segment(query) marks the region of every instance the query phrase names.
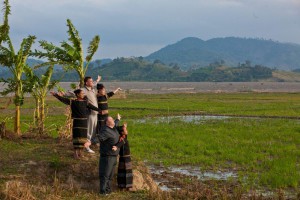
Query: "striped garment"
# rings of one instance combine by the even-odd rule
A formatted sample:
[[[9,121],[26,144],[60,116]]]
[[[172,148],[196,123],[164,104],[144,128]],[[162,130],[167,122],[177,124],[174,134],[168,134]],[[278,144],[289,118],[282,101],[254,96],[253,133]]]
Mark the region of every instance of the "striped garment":
[[[124,140],[125,140],[125,144],[120,148],[119,156],[118,173],[117,177],[118,187],[121,188],[132,188],[133,186],[133,181],[132,164],[130,154],[130,150],[128,141],[126,136]]]
[[[73,137],[73,145],[75,149],[79,149],[84,148],[84,145],[87,141],[87,118],[73,118],[73,127],[72,131]]]
[[[84,144],[88,141],[87,136],[87,125],[88,109],[91,109],[98,112],[98,108],[89,103],[87,100],[69,99],[65,97],[60,96],[56,94],[53,96],[55,97],[62,102],[67,105],[70,105],[72,114],[73,124],[72,132],[73,140],[73,145],[75,149],[80,149],[84,148]]]

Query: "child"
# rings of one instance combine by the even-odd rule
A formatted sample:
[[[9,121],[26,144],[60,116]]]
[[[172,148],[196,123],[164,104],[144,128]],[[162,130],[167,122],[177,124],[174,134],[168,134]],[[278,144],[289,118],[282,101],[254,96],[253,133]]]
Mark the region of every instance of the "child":
[[[50,93],[59,100],[67,105],[71,106],[72,117],[73,121],[73,127],[72,131],[74,151],[74,158],[77,159],[84,156],[82,156],[82,149],[85,147],[89,147],[90,143],[87,139],[87,124],[88,108],[93,110],[98,111],[98,108],[94,106],[89,103],[88,102],[85,97],[84,91],[80,89],[78,89],[74,91],[74,92],[76,96],[76,99],[70,99],[63,97],[60,94],[52,92]]]
[[[133,179],[132,166],[130,152],[129,143],[127,139],[128,132],[127,129],[127,123],[124,123],[123,126],[118,126],[118,131],[120,135],[120,138],[118,143],[114,146],[113,145],[113,149],[115,152],[118,148],[120,149],[119,154],[118,171],[117,180],[118,186],[121,190],[125,189],[130,192],[133,186]]]

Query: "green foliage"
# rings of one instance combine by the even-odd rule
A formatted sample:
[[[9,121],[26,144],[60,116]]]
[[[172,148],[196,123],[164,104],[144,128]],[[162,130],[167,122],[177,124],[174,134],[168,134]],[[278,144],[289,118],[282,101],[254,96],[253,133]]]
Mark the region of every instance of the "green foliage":
[[[182,81],[187,75],[187,73],[167,67],[163,64],[159,63],[151,63],[140,59],[132,58],[117,58],[111,62],[104,65],[99,68],[94,68],[90,71],[87,72],[87,74],[104,74],[106,80],[113,80],[134,81],[138,80],[151,81]]]
[[[71,89],[75,90],[77,87],[78,86],[74,83],[71,83],[70,86]]]
[[[226,82],[239,82],[270,81],[300,81],[298,73],[294,72],[275,71],[267,67],[260,65],[252,65],[247,61],[238,65],[237,67],[231,67],[227,66],[221,61],[214,62],[205,67],[194,69],[187,71],[182,71],[176,63],[172,63],[167,66],[159,61],[152,63],[139,58],[121,58],[118,58],[111,61],[106,61],[105,64],[101,65],[99,60],[89,63],[86,73],[87,76],[93,76],[96,74],[105,74],[105,80],[124,81],[174,81],[199,82],[203,81]],[[78,81],[80,78],[76,71],[71,71],[65,72],[62,70],[55,70],[53,74],[53,79],[63,81]],[[37,60],[30,59],[28,65],[39,67],[47,65],[52,62],[44,62]],[[0,76],[6,78],[11,77],[11,73],[4,70],[0,71]],[[34,72],[38,75],[45,73],[44,68],[39,68]],[[62,65],[55,67],[62,68]]]
[[[34,115],[34,125],[37,125],[38,131],[39,129],[39,134],[44,134],[44,124],[46,116],[45,115],[45,99],[48,92],[55,87],[58,83],[58,81],[51,81],[50,82],[53,71],[54,66],[53,65],[48,67],[45,73],[40,76],[36,75],[32,69],[26,65],[25,69],[26,79],[22,82],[24,82],[24,91],[30,93],[35,100],[35,106],[36,104]]]
[[[97,50],[100,40],[100,36],[95,36],[90,43],[87,50],[87,54],[85,62],[84,61],[83,51],[82,44],[82,40],[79,35],[79,33],[75,27],[72,23],[70,19],[67,19],[67,24],[68,30],[67,32],[69,37],[67,42],[65,41],[61,42],[61,47],[57,47],[51,43],[44,41],[40,41],[40,45],[44,51],[36,50],[30,55],[40,58],[47,58],[49,61],[36,66],[36,68],[41,67],[46,65],[61,64],[66,71],[72,70],[76,71],[79,77],[81,88],[83,85],[84,78],[90,62],[93,56]]]
[[[27,58],[30,52],[30,49],[36,37],[34,36],[27,36],[29,37],[23,39],[21,46],[16,55],[10,39],[8,35],[8,40],[4,42],[8,44],[8,47],[0,46],[0,64],[4,66],[8,67],[13,76],[3,81],[7,83],[9,87],[3,91],[2,95],[7,94],[11,92],[15,92],[15,97],[14,101],[15,105],[19,105],[18,106],[23,104],[23,84],[21,79],[23,74],[26,63]]]
[[[187,79],[190,81],[213,81],[222,82],[226,81],[235,82],[247,82],[256,81],[269,78],[272,78],[272,71],[270,68],[263,66],[259,65],[251,66],[251,64],[241,64],[240,66],[233,68],[224,66],[217,62],[217,63],[210,64],[210,66],[201,68],[194,70],[191,71],[191,76]]]
[[[24,69],[24,71],[26,75],[26,80],[25,78],[24,83],[25,91],[27,92],[36,94],[38,96],[45,96],[49,90],[53,89],[58,83],[59,82],[55,80],[50,82],[53,71],[53,67],[55,66],[49,66],[46,71],[45,73],[40,76],[36,75],[33,70],[33,69],[28,66],[27,65]]]
[[[63,163],[58,155],[55,154],[51,156],[49,164],[49,167],[54,169],[57,170],[58,170],[63,167]]]
[[[0,25],[0,45],[1,45],[3,41],[7,40],[7,35],[8,37],[10,26],[9,28],[8,17],[9,16],[11,11],[10,8],[9,2],[10,1],[6,0],[2,3],[4,4],[3,7],[3,24]]]
[[[83,62],[82,57],[80,55],[81,52],[83,52],[82,45],[82,40],[79,35],[79,33],[72,23],[70,19],[67,19],[68,32],[67,30],[67,32],[69,36],[68,40],[73,44],[73,48],[77,51],[73,51],[72,54],[72,58],[73,56],[81,62]],[[70,44],[69,47],[71,47]],[[67,47],[66,49],[68,49]]]
[[[283,119],[292,116],[297,117],[299,109],[299,94],[288,94],[284,93],[272,94],[264,94],[251,93],[247,94],[179,94],[145,95],[139,94],[129,95],[127,99],[111,99],[110,104],[112,117],[117,112],[124,113],[122,118],[128,122],[129,138],[132,154],[140,159],[159,164],[170,165],[194,165],[213,170],[235,170],[239,172],[242,181],[254,187],[263,186],[274,188],[285,187],[299,187],[300,174],[298,169],[300,150],[296,147],[299,143],[299,125],[296,119]],[[198,113],[212,115],[254,116],[258,118],[243,118],[235,117],[223,119],[205,120],[199,123],[183,121],[172,119],[159,122],[155,116],[160,115],[175,115]],[[282,119],[273,119],[269,116],[281,116]],[[129,118],[139,118],[144,120],[126,120]],[[268,118],[259,118],[264,116]]]
[[[89,44],[87,51],[86,61],[89,62],[90,62],[93,56],[94,55],[98,48],[98,46],[100,42],[100,38],[97,34],[97,36],[95,36]]]

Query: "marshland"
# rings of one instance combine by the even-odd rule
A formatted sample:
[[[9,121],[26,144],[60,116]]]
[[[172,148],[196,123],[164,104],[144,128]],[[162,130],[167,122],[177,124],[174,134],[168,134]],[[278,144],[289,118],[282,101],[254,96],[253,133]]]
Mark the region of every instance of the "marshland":
[[[296,93],[257,93],[253,92],[225,93],[196,93],[144,94],[127,91],[110,99],[111,116],[115,116],[119,112],[122,116],[122,122],[128,122],[129,136],[134,164],[143,163],[161,190],[160,194],[154,194],[146,190],[142,190],[132,194],[114,193],[116,198],[150,198],[216,198],[240,198],[275,199],[279,198],[296,199],[299,195],[300,165],[299,161],[300,151],[300,126],[298,114],[300,107],[300,95]],[[70,153],[71,147],[69,138],[62,139],[62,131],[66,125],[66,106],[47,95],[46,106],[45,134],[39,135],[32,127],[34,104],[30,97],[26,98],[21,110],[22,137],[16,138],[9,130],[13,130],[13,121],[10,117],[15,113],[13,105],[1,109],[1,120],[5,121],[8,134],[0,141],[1,157],[1,176],[4,177],[0,183],[3,192],[7,186],[7,182],[12,179],[19,179],[27,183],[32,196],[48,196],[47,192],[32,189],[38,183],[40,188],[55,184],[55,180],[61,180],[61,185],[66,184],[67,179],[63,176],[65,166],[75,165]],[[89,195],[94,196],[97,192],[97,187],[89,190],[82,186],[77,186],[77,190],[58,191],[57,197],[78,195],[78,199],[84,199]],[[93,157],[87,156],[81,164],[81,168],[85,165],[96,170],[98,169],[97,156]],[[44,173],[49,175],[46,183],[34,175],[31,166],[50,171]],[[82,177],[88,176],[97,186],[97,172]],[[1,105],[6,105],[10,98],[1,98]]]

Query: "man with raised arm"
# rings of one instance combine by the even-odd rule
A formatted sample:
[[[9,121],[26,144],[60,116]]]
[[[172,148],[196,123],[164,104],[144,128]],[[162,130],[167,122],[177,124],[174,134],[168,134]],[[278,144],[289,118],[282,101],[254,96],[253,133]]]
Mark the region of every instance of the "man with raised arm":
[[[85,84],[83,88],[81,88],[84,92],[85,93],[89,103],[96,107],[98,107],[97,96],[97,92],[94,88],[94,84],[96,84],[101,80],[101,76],[98,75],[98,79],[97,79],[96,83],[94,83],[92,78],[90,77],[85,77],[84,80],[84,84]],[[97,131],[97,116],[98,112],[93,110],[89,110],[88,117],[88,124],[87,129],[88,127],[87,134],[87,138],[92,144],[95,143],[95,139]],[[92,153],[96,153],[89,147],[87,147],[86,150],[87,152]]]

